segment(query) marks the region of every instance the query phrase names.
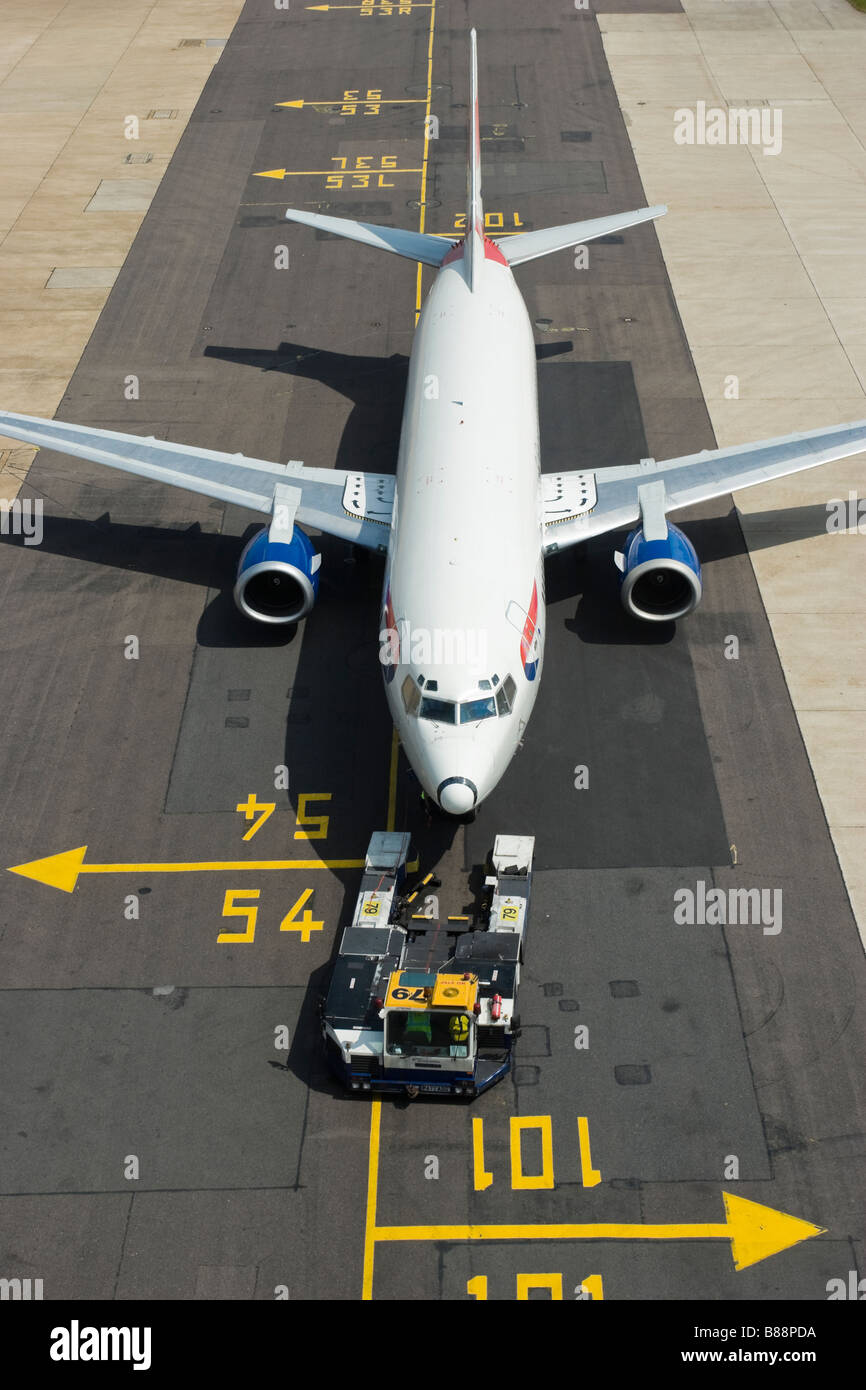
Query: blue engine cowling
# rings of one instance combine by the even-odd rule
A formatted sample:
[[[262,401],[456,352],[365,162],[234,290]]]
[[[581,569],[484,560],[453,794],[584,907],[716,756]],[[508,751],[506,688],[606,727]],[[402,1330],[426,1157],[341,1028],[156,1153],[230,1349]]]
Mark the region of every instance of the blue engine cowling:
[[[294,526],[290,542],[271,541],[267,527],[259,532],[245,548],[240,559],[234,591],[234,602],[245,615],[261,623],[288,624],[297,622],[309,614],[317,596],[321,558],[310,539],[299,527]]]
[[[627,536],[624,553],[616,558],[621,570],[621,601],[628,612],[642,620],[659,622],[683,617],[695,609],[702,596],[701,569],[697,555],[690,541],[676,526],[668,522],[668,535],[662,540],[647,540],[639,527]]]

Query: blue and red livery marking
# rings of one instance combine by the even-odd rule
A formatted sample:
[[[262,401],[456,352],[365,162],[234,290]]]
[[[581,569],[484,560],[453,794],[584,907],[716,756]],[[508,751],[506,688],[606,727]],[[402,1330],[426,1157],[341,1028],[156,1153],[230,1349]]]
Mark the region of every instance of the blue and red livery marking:
[[[397,632],[389,583],[387,588],[382,618],[382,629],[390,634]],[[383,675],[386,684],[391,684],[397,672],[398,661],[389,660],[383,663]],[[394,647],[390,644],[388,650],[390,655]],[[392,644],[394,639],[387,639]]]
[[[536,642],[538,605],[537,584],[534,580],[531,599],[528,612],[524,626],[520,646],[521,659],[524,671],[528,681],[533,681],[537,673],[539,662]]]
[[[495,242],[485,236],[483,240],[485,258],[507,266],[508,263],[500,249]],[[442,262],[442,266],[453,263],[463,257],[465,248],[464,241],[460,241],[448,252]]]

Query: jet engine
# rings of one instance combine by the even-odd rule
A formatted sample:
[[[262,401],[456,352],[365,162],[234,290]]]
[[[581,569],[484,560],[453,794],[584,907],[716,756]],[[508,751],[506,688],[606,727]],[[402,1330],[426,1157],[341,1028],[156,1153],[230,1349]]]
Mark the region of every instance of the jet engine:
[[[665,539],[647,540],[642,527],[635,529],[627,537],[624,552],[616,555],[616,562],[621,572],[621,598],[623,605],[630,614],[647,621],[658,622],[684,617],[696,608],[702,596],[701,569],[697,555],[690,541],[676,526],[668,522]]]
[[[309,614],[314,605],[318,590],[321,556],[314,548],[312,541],[298,526],[294,526],[289,541],[277,541],[270,537],[268,528],[261,530],[246,546],[240,559],[234,591],[234,600],[241,612],[260,623],[277,624],[296,623]]]

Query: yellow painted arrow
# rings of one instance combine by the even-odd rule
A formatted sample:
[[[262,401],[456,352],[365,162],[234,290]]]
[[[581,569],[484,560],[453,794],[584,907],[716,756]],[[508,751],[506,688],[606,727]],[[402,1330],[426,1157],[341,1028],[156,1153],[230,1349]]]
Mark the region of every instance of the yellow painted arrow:
[[[278,179],[294,176],[335,175],[346,177],[352,175],[370,174],[419,173],[423,171],[419,168],[353,169],[336,169],[304,171],[290,171],[282,169],[254,172],[254,176]]]
[[[324,868],[337,869],[364,868],[365,859],[323,859],[210,861],[84,864],[87,845],[72,850],[20,865],[10,867],[8,871],[69,893],[73,892],[80,874],[113,874],[124,873],[142,875],[161,873],[191,873],[233,871],[311,870]]]
[[[334,10],[357,10],[365,7],[360,5],[334,5],[325,4],[321,5],[309,5],[305,7],[309,10],[321,11]],[[427,3],[416,3],[416,0],[410,0],[410,9],[425,8],[431,8],[432,4],[428,1]],[[388,0],[388,3],[396,9],[399,4],[399,0]]]
[[[727,1192],[723,1196],[726,1215],[725,1222],[680,1224],[604,1223],[502,1225],[376,1226],[373,1231],[374,1241],[444,1241],[467,1240],[505,1241],[570,1240],[593,1241],[616,1240],[698,1240],[721,1239],[730,1241],[735,1269],[742,1270],[803,1241],[824,1233],[824,1228]]]
[[[367,105],[398,104],[426,104],[426,98],[412,99],[408,98],[392,99],[385,99],[374,97],[345,97],[315,101],[308,99],[302,99],[276,103],[275,106],[299,109],[305,106]]]

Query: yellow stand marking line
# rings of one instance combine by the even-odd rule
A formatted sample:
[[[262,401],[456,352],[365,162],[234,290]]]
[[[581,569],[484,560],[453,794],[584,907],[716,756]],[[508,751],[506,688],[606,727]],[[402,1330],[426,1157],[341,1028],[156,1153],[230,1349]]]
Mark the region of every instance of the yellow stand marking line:
[[[98,864],[83,863],[88,846],[82,846],[73,850],[20,865],[9,867],[8,871],[69,893],[73,891],[80,875],[130,873],[145,875],[160,873],[243,872],[262,871],[336,869],[364,868],[365,859],[327,859],[201,861],[179,862],[125,862]]]
[[[376,1217],[381,1116],[381,1101],[375,1098],[372,1102],[369,1142],[368,1179],[363,1272],[362,1300],[371,1301],[373,1296],[374,1256],[377,1237]],[[432,61],[435,20],[435,0],[433,0],[429,23],[427,61],[427,88],[425,108],[425,130],[422,162],[421,199],[419,230],[423,232],[425,224],[425,205],[430,123],[428,119],[432,102]],[[387,829],[393,830],[396,814],[396,786],[399,746],[396,729],[392,733]],[[421,293],[421,266],[419,262],[416,281],[415,323],[420,315]]]
[[[419,226],[418,231],[424,233],[426,224],[426,196],[430,135],[430,120],[432,100],[432,79],[433,43],[435,20],[435,2],[431,8],[428,40],[427,63],[427,88],[425,108],[424,141],[422,160]],[[420,316],[422,292],[422,274],[423,266],[420,261],[417,266],[416,283],[415,324]]]
[[[373,1098],[371,1105],[371,1120],[369,1138],[368,1175],[363,1272],[362,1301],[372,1300],[375,1247],[379,1151],[381,1116],[381,1099]]]
[[[87,865],[83,862],[88,846],[82,846],[73,850],[16,866],[8,866],[8,871],[69,893],[75,889],[79,876],[83,874],[132,874],[232,872],[338,869],[356,869],[365,867],[365,858],[258,860],[144,862],[119,862]],[[417,871],[418,860],[407,863],[407,871]]]
[[[593,1241],[626,1240],[637,1241],[730,1240],[735,1269],[741,1270],[812,1237],[822,1234],[825,1229],[733,1194],[723,1192],[726,1217],[725,1222],[647,1224],[639,1223],[552,1223],[483,1225],[391,1226],[373,1227],[373,1241],[402,1242],[449,1241]]]

